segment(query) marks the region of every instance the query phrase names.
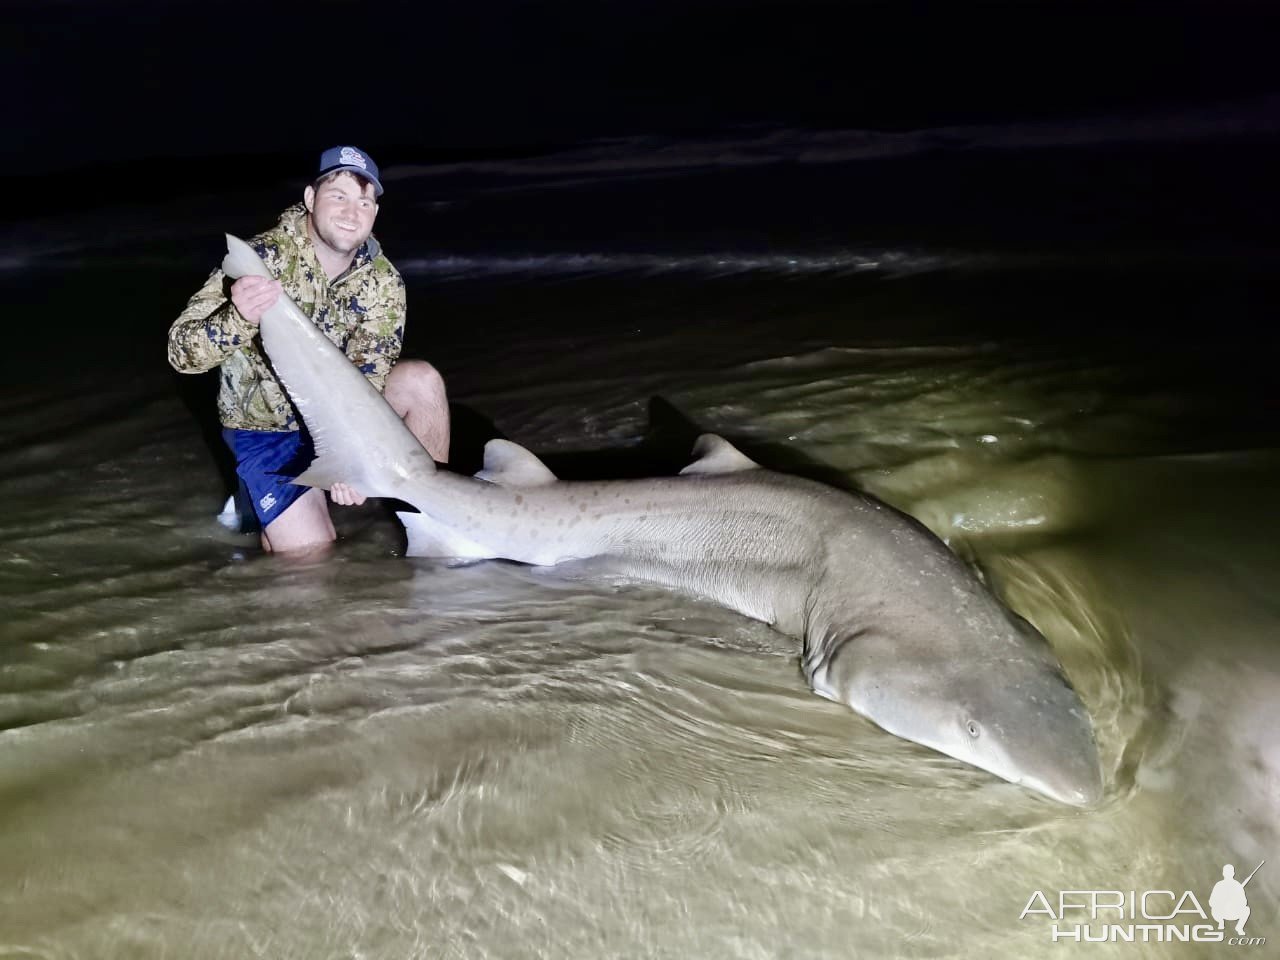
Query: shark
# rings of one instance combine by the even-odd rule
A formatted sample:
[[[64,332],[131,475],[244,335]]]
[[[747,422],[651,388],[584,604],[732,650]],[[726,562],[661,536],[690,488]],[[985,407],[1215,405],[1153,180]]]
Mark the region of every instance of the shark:
[[[260,338],[272,365],[312,436],[317,457],[294,482],[324,489],[343,481],[368,496],[395,499],[413,508],[396,513],[407,531],[407,555],[462,561],[504,559],[547,568],[655,584],[716,603],[801,640],[803,673],[814,693],[843,704],[885,731],[954,758],[1062,804],[1088,808],[1101,800],[1104,784],[1091,717],[1043,634],[1001,601],[972,569],[922,524],[875,498],[762,467],[717,434],[699,436],[689,464],[675,476],[599,481],[561,481],[536,455],[510,440],[491,440],[485,447],[483,468],[473,476],[441,470],[368,380],[285,294],[261,317]],[[251,247],[229,234],[223,270],[230,277],[271,274]]]

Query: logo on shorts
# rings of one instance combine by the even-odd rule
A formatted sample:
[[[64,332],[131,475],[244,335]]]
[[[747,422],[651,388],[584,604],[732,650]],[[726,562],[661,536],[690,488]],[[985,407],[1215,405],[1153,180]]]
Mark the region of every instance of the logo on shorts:
[[[340,155],[340,163],[344,165],[352,165],[360,167],[362,169],[367,169],[366,159],[357,150],[351,147],[342,147]]]
[[[260,499],[259,504],[260,508],[264,511],[270,511],[277,503],[275,496],[271,493],[268,493]]]

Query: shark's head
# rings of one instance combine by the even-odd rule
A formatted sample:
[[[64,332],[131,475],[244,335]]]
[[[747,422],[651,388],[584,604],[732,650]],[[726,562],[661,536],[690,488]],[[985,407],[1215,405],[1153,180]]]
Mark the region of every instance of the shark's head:
[[[1030,625],[1011,615],[1008,626],[1011,633],[964,650],[952,644],[916,645],[897,643],[887,636],[852,637],[830,660],[822,692],[849,705],[891,733],[932,748],[1063,803],[1084,807],[1096,803],[1102,795],[1102,777],[1091,721],[1083,705],[1042,638]]]

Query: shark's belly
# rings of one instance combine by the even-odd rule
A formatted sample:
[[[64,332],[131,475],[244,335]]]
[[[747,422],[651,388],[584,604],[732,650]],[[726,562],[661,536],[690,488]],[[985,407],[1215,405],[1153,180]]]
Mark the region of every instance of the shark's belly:
[[[500,557],[542,566],[571,565],[575,575],[619,576],[660,585],[705,598],[798,636],[805,600],[825,560],[828,536],[840,523],[849,498],[787,478],[755,471],[748,475],[569,484],[557,483],[531,488],[467,487],[473,498],[458,501],[439,521],[477,546],[469,555]]]
[[[605,558],[605,567],[614,573],[636,580],[657,584],[692,596],[709,600],[738,613],[777,627],[784,633],[799,637],[801,613],[812,578],[803,567],[787,567],[752,565],[730,560],[710,562],[698,565],[676,564],[657,559],[625,558]]]
[[[581,535],[550,536],[534,553],[540,562],[588,561],[574,567],[659,585],[710,600],[752,618],[782,627],[786,632],[798,635],[797,621],[821,558],[811,531],[776,514],[752,510],[720,510],[709,516],[705,511],[654,513],[626,512],[596,519]]]

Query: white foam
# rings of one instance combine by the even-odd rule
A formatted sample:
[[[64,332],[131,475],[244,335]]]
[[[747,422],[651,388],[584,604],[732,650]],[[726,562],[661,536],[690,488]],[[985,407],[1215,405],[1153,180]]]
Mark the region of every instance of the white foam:
[[[431,276],[459,279],[496,276],[550,276],[627,274],[656,275],[685,273],[712,276],[730,276],[746,274],[791,275],[845,275],[867,273],[901,277],[948,268],[979,267],[994,262],[994,255],[945,250],[903,249],[856,250],[839,249],[831,251],[762,253],[748,252],[648,253],[570,252],[543,254],[476,255],[472,256],[444,255],[396,260],[398,268],[405,276]]]

